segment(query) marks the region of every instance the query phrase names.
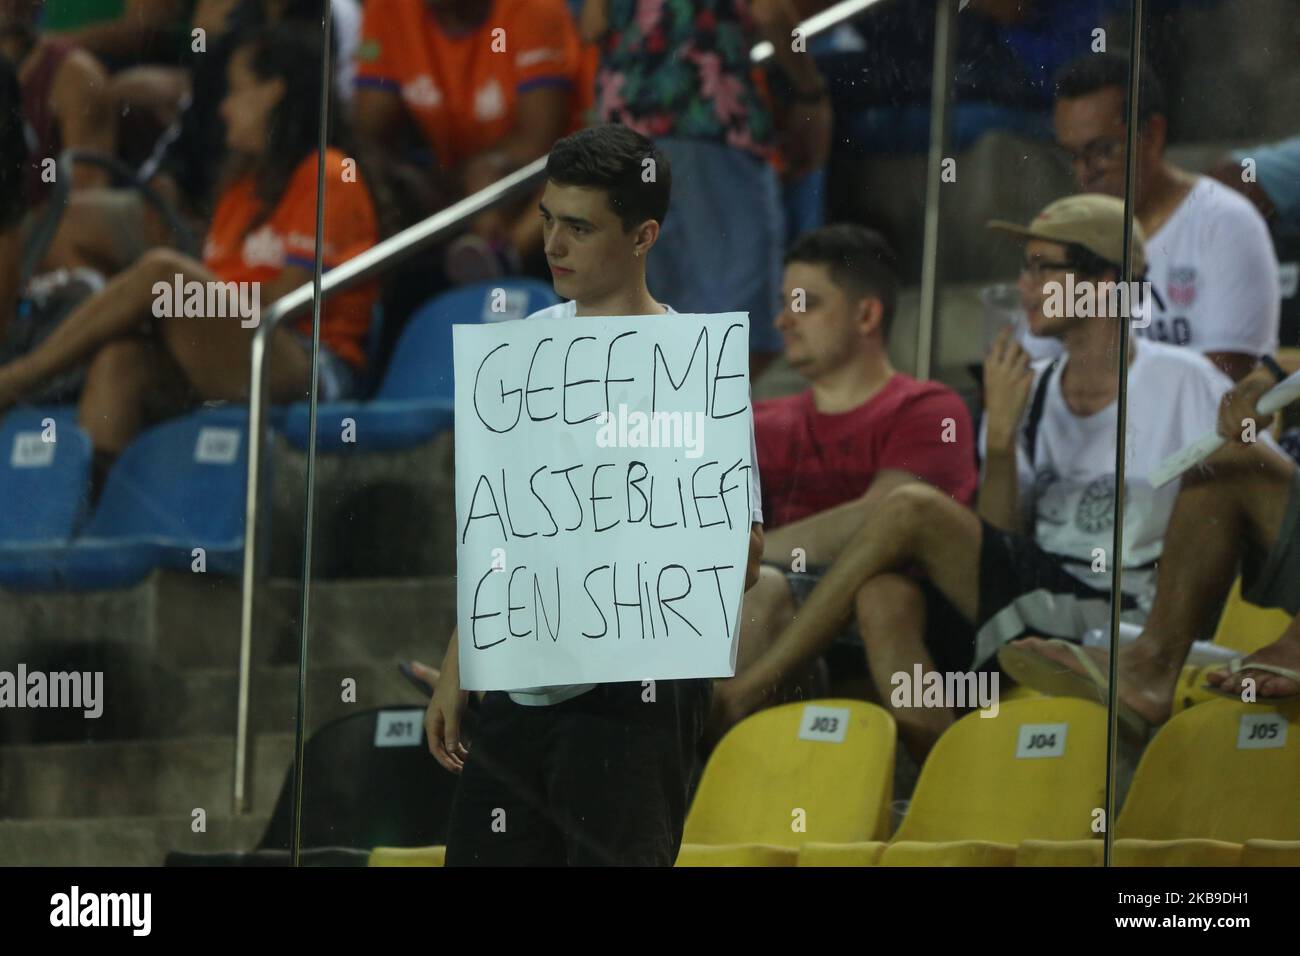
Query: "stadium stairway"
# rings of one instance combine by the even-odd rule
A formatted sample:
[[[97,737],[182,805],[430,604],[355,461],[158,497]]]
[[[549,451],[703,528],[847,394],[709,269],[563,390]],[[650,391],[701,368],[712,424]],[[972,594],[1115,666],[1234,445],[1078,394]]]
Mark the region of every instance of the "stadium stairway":
[[[20,660],[31,670],[103,670],[103,714],[93,721],[69,710],[6,710],[0,729],[0,865],[161,865],[168,850],[211,851],[251,849],[263,832],[291,759],[297,690],[296,643],[299,591],[296,579],[273,579],[260,599],[250,719],[254,734],[252,814],[237,819],[231,815],[239,598],[237,580],[161,570],[125,591],[14,595],[0,590],[0,659],[10,671]],[[394,661],[411,656],[440,660],[454,621],[454,581],[449,577],[392,580],[320,581],[314,585],[307,704],[308,732],[341,715],[373,706],[423,705],[423,697],[400,676]],[[193,813],[201,807],[206,813],[206,832],[193,832]],[[342,700],[343,679],[356,680],[355,702]]]

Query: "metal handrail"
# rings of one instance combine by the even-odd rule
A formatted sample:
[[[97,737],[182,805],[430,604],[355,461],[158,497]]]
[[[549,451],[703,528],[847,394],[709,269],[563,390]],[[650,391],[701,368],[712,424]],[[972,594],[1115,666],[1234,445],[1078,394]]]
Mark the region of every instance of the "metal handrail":
[[[880,2],[882,0],[841,0],[843,1],[818,13],[799,23],[797,29],[806,38],[814,37],[839,25]],[[762,41],[754,46],[751,51],[751,60],[756,64],[763,62],[774,54],[774,46],[768,41]]]
[[[255,589],[262,554],[258,536],[264,533],[258,518],[266,440],[268,394],[267,359],[269,337],[281,322],[311,306],[315,282],[307,282],[276,300],[261,319],[252,340],[250,361],[249,434],[245,527],[241,591],[237,716],[234,770],[233,814],[242,815],[249,810],[251,765],[248,760],[250,687]],[[403,261],[429,245],[462,229],[469,219],[534,187],[543,179],[547,158],[543,156],[466,198],[379,243],[327,272],[320,280],[321,300],[371,278]],[[814,37],[848,20],[880,2],[876,0],[845,0],[799,23],[797,29],[806,38]],[[752,63],[759,65],[775,55],[772,43],[765,41],[753,45],[750,55]]]
[[[248,812],[250,765],[248,761],[249,709],[255,591],[261,554],[258,506],[263,478],[269,381],[267,373],[268,341],[279,323],[311,306],[315,287],[309,281],[276,300],[262,317],[252,339],[249,405],[249,434],[243,567],[242,571],[233,807],[235,816]],[[321,298],[361,283],[459,229],[473,216],[535,186],[544,174],[546,160],[543,156],[480,191],[381,242],[332,269],[321,278]]]

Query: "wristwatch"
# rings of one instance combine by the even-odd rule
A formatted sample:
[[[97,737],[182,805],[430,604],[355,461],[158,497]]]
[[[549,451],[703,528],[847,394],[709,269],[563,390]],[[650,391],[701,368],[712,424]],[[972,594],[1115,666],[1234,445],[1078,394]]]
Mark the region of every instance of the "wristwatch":
[[[1288,374],[1277,362],[1272,356],[1266,355],[1260,356],[1260,364],[1269,370],[1273,375],[1278,383],[1288,378]]]

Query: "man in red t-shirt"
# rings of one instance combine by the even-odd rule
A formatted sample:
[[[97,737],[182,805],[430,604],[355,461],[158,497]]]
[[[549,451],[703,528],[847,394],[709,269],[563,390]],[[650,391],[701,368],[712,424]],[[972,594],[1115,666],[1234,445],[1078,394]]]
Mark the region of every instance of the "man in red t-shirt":
[[[800,236],[786,254],[783,287],[785,306],[776,321],[787,361],[810,381],[811,388],[792,396],[755,403],[755,426],[764,508],[769,520],[760,581],[746,595],[737,669],[742,672],[779,635],[826,566],[835,561],[868,512],[896,487],[913,482],[927,482],[968,506],[977,488],[974,432],[968,408],[953,390],[936,382],[919,381],[896,371],[888,360],[887,343],[899,285],[893,253],[881,237],[862,226],[837,223]],[[889,700],[889,675],[920,661],[927,670],[968,664],[974,634],[936,592],[909,576],[897,575],[873,582],[877,600],[859,599],[855,617],[828,656],[836,679],[852,674],[835,665],[848,653],[850,668],[865,647],[869,670],[882,700]],[[771,697],[810,696],[823,665],[818,661],[812,672],[786,675],[786,684]],[[717,730],[730,723],[728,682],[720,682],[714,699]],[[914,646],[897,636],[929,630],[925,646]],[[928,628],[899,628],[903,616],[930,624]],[[901,723],[925,713],[914,710],[897,714]]]

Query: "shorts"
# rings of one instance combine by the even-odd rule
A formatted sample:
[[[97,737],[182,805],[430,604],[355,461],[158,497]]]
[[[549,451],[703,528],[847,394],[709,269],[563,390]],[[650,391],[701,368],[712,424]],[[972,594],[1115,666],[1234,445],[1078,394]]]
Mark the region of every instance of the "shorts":
[[[1110,591],[1088,586],[1067,570],[1068,561],[1039,547],[1032,538],[1003,531],[982,522],[981,548],[978,560],[979,606],[976,621],[968,621],[929,580],[918,579],[927,600],[925,644],[938,671],[946,672],[981,670],[991,666],[999,648],[1009,641],[1031,634],[1079,642],[1087,630],[1100,627],[1110,630]],[[797,606],[801,605],[826,570],[822,568],[806,572],[785,572]],[[828,663],[843,660],[847,648],[863,646],[855,620],[848,623],[827,651]],[[1121,601],[1121,620],[1142,624],[1146,614],[1135,597],[1125,592]]]
[[[917,578],[925,598],[926,620],[924,642],[937,670],[944,672],[968,669],[973,652],[975,629],[935,586],[923,578]],[[867,672],[865,649],[856,620],[852,617],[823,654],[833,678],[864,676]],[[802,572],[791,571],[782,567],[796,607],[801,607],[825,573],[826,566],[818,566]]]
[[[319,351],[317,403],[330,403],[348,400],[358,396],[360,381],[360,373],[349,363],[322,343]],[[302,346],[310,359],[312,349],[312,335],[295,329],[292,333]]]
[[[647,283],[652,295],[682,313],[749,312],[751,352],[781,352],[783,342],[773,323],[781,307],[781,279],[785,224],[779,177],[771,165],[746,152],[717,143],[665,137],[654,140],[672,165],[672,195],[661,233],[647,261]]]
[[[1300,468],[1293,468],[1289,497],[1285,512],[1271,551],[1265,556],[1259,549],[1245,548],[1242,560],[1242,596],[1247,603],[1266,608],[1280,608],[1293,616],[1300,613],[1300,543],[1296,540],[1300,532]]]
[[[998,529],[981,520],[982,530],[979,564],[979,605],[974,660],[982,664],[995,656],[1001,645],[1029,634],[1080,642],[1088,630],[1101,627],[1109,634],[1111,621],[1111,590],[1090,587],[1066,569],[1073,562],[1042,549],[1032,538]],[[1126,592],[1121,597],[1121,621],[1142,625],[1147,613],[1136,597]]]
[[[446,865],[520,866],[607,865],[673,866],[679,850],[697,764],[697,750],[713,700],[711,679],[602,683],[590,691],[550,707],[515,704],[505,692],[488,691],[481,704],[467,758],[453,800],[447,836]],[[644,699],[653,686],[653,700]]]

